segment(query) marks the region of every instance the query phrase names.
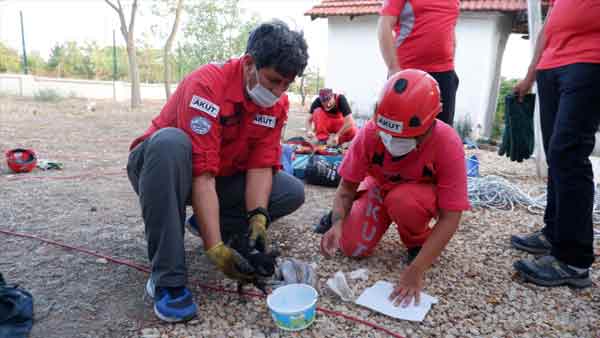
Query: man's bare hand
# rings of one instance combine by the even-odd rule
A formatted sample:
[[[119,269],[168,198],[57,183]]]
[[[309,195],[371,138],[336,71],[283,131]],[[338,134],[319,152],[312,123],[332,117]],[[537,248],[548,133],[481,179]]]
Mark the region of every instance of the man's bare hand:
[[[524,96],[530,92],[533,85],[533,81],[526,78],[526,79],[522,80],[516,84],[514,88],[513,87],[513,92],[517,95],[519,102],[523,101]]]
[[[414,298],[415,302],[415,305],[419,305],[420,301],[420,293],[423,286],[423,273],[409,266],[401,273],[399,281],[389,298],[390,301],[393,301],[396,306],[402,305],[404,307],[410,305]]]
[[[342,231],[341,222],[339,221],[330,228],[323,236],[321,240],[321,250],[322,254],[329,257],[334,255],[339,247],[339,243],[342,235]]]

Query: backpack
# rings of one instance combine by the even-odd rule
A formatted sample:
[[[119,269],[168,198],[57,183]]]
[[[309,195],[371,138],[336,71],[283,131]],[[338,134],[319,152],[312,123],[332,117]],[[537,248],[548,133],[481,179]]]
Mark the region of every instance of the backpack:
[[[1,273],[0,274],[0,338],[23,338],[28,336],[33,324],[33,298],[30,293],[20,288],[16,285],[12,286],[7,285]]]

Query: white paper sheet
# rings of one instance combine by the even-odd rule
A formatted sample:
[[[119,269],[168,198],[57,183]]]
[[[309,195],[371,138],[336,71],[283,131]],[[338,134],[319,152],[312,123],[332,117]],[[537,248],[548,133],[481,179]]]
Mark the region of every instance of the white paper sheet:
[[[366,289],[359,297],[355,303],[394,318],[412,321],[422,321],[431,308],[432,304],[437,303],[438,299],[421,292],[420,303],[417,307],[413,303],[406,307],[398,306],[394,306],[393,302],[388,299],[394,288],[394,284],[384,281],[378,281],[371,287]]]

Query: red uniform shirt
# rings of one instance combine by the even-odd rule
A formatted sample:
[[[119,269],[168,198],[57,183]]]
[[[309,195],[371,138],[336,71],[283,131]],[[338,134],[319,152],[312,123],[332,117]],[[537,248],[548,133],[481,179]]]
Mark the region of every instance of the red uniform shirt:
[[[536,69],[549,69],[575,63],[600,63],[600,0],[556,0],[545,25],[544,32],[546,39],[546,45]]]
[[[380,10],[380,16],[393,16],[398,18],[395,28],[395,44],[397,48],[398,63],[401,68],[414,68],[429,72],[439,72],[450,71],[454,69],[454,54],[455,28],[460,11],[460,5],[458,0],[384,0],[384,4]]]
[[[189,136],[193,147],[192,153],[193,177],[208,172],[218,176],[228,176],[248,169],[269,167],[280,168],[280,138],[283,126],[286,122],[289,102],[285,93],[272,108],[262,108],[253,103],[245,94],[245,86],[243,80],[242,63],[240,59],[231,59],[225,65],[211,64],[203,66],[184,79],[145,133],[131,144],[131,149],[161,128],[174,127],[181,129]]]
[[[417,182],[435,184],[438,201],[438,207],[445,210],[457,211],[468,210],[470,206],[467,191],[467,179],[464,149],[461,141],[454,129],[437,119],[430,136],[414,150],[399,160],[394,159],[385,149],[380,139],[376,125],[373,121],[369,121],[359,132],[339,168],[339,173],[345,180],[356,183],[362,182],[367,175],[373,177],[384,191],[390,191],[395,185],[407,182]]]

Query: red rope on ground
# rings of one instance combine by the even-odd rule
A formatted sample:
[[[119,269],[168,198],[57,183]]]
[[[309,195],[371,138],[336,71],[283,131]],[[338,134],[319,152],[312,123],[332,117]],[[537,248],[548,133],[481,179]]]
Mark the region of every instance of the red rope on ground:
[[[34,239],[44,243],[75,251],[99,258],[103,258],[110,262],[121,265],[124,265],[149,274],[151,272],[149,268],[140,264],[98,253],[85,248],[73,246],[40,237],[35,235],[4,230],[0,229],[0,233],[10,236],[23,238]],[[404,338],[404,337],[386,328],[362,319],[336,311],[327,309],[322,307],[317,307],[317,311],[318,311],[330,316],[338,317],[368,326],[372,328],[383,332],[395,338]],[[240,295],[240,293],[236,290],[230,290],[222,287],[196,282],[202,288],[219,292]],[[265,298],[266,296],[261,294],[250,292],[242,292],[241,294],[245,296],[250,296],[258,298]]]
[[[98,178],[110,176],[119,176],[124,174],[124,170],[116,172],[115,171],[109,172],[94,172],[68,176],[35,176],[24,174],[20,174],[8,177],[4,177],[0,176],[2,179],[9,181],[17,181],[21,180],[34,179],[61,180],[65,180],[87,178]]]

